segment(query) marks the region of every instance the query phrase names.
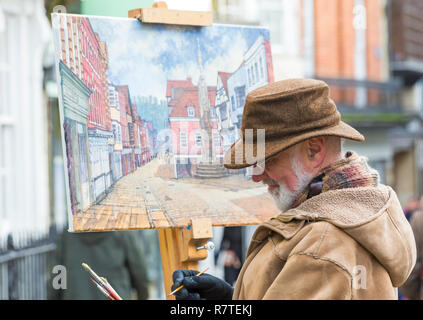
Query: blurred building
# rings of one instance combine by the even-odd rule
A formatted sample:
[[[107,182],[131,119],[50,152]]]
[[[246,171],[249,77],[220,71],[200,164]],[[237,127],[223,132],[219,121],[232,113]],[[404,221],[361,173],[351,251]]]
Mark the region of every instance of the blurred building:
[[[0,0],[0,7],[0,240],[5,238],[8,234],[26,230],[31,230],[41,232],[48,232],[50,219],[49,214],[50,205],[49,192],[48,147],[47,97],[43,89],[43,63],[54,63],[45,61],[45,54],[50,38],[50,27],[45,14],[43,0],[25,1]]]
[[[423,132],[422,128],[423,96],[423,2],[416,0],[390,0],[388,8],[390,43],[390,74],[402,82],[401,102],[407,112],[417,115],[405,128],[398,128],[393,132],[391,140],[395,152],[394,161],[394,168],[395,186],[398,191],[400,198],[403,202],[408,200],[415,195],[420,196],[423,192]]]
[[[342,120],[352,125],[365,135],[366,139],[364,143],[345,141],[344,149],[353,150],[369,158],[369,164],[380,172],[381,182],[393,186],[403,204],[413,195],[423,195],[423,154],[422,133],[420,117],[423,102],[422,81],[423,2],[416,0],[351,0],[345,1],[315,0],[213,0],[214,22],[224,23],[260,25],[269,27],[275,81],[291,78],[317,78],[325,81],[330,85],[332,95],[342,115]],[[219,106],[225,99],[225,86],[229,86],[229,81],[223,73],[218,83]],[[243,241],[245,250],[256,227],[244,227],[243,232]],[[224,141],[225,145],[231,142]]]
[[[339,1],[317,0],[267,0],[263,1],[213,0],[213,7],[216,22],[262,25],[269,27],[275,76],[275,80],[297,77],[306,77],[322,79],[331,86],[331,94],[342,115],[342,119],[362,132],[367,139],[363,144],[345,140],[344,147],[355,151],[368,157],[370,164],[380,172],[382,182],[394,186],[403,204],[411,195],[423,193],[423,151],[421,123],[421,110],[423,102],[422,84],[423,68],[423,2],[415,0],[357,0]]]
[[[309,68],[306,73],[311,77],[322,79],[330,85],[332,97],[336,103],[344,121],[350,123],[367,137],[365,143],[357,143],[347,140],[344,146],[368,157],[371,165],[379,171],[382,183],[394,184],[391,174],[393,167],[394,150],[389,140],[389,132],[394,128],[407,122],[409,117],[404,111],[399,100],[401,86],[391,78],[389,73],[388,34],[386,11],[386,1],[381,0],[371,1],[360,0],[348,1],[335,1],[316,0],[304,2],[306,10],[314,12],[313,24],[304,31],[306,36],[312,43],[312,54],[307,54]]]
[[[54,61],[48,53],[51,36],[51,28],[45,13],[43,0],[0,0],[0,299],[46,299],[45,283],[47,272],[46,253],[55,248],[48,241],[50,227],[54,220],[52,209],[52,196],[49,190],[50,182],[49,131],[48,92],[44,86],[45,71],[55,65]]]
[[[301,52],[303,44],[302,29],[302,20],[303,10],[301,0],[212,0],[214,15],[213,19],[215,23],[224,23],[250,25],[259,25],[268,27],[270,31],[271,49],[273,59],[274,81],[290,78],[300,78],[304,76],[305,70],[304,60]]]

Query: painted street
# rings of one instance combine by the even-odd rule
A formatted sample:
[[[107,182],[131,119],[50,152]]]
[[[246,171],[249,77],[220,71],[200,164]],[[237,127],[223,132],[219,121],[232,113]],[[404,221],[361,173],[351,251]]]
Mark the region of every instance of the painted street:
[[[166,177],[167,165],[160,159],[154,158],[151,162],[120,179],[102,201],[92,206],[83,213],[74,215],[74,228],[80,231],[136,229],[176,227],[187,226],[192,218],[199,218],[206,217],[211,218],[214,225],[246,225],[257,224],[279,214],[265,186],[253,182],[242,176],[234,175],[222,178],[209,179],[189,178],[177,179]]]

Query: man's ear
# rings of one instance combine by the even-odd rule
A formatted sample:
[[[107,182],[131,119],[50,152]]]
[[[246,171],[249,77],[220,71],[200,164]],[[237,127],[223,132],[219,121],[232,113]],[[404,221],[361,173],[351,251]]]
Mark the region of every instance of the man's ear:
[[[314,137],[316,138],[311,138],[305,141],[304,144],[304,150],[306,158],[307,166],[311,169],[321,168],[320,167],[324,160],[326,155],[326,149],[325,138],[323,137]]]

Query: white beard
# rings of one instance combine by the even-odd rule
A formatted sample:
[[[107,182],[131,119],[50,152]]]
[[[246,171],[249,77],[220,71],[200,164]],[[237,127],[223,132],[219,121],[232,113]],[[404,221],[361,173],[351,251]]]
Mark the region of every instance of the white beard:
[[[297,184],[293,192],[282,184],[272,179],[266,179],[266,180],[279,185],[279,189],[274,191],[269,192],[272,196],[277,207],[283,212],[287,211],[291,206],[300,192],[304,190],[313,178],[313,174],[305,172],[300,162],[293,158],[291,162],[291,166],[297,179]]]
[[[278,182],[277,183],[279,186],[279,190],[273,191],[270,192],[277,207],[283,212],[287,211],[291,206],[297,196],[295,192],[293,192],[288,189],[282,184]]]

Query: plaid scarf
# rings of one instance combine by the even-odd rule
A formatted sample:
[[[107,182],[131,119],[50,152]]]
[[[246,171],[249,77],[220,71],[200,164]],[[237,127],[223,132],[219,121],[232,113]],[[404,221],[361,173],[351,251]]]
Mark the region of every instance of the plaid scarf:
[[[367,164],[367,159],[349,151],[345,154],[345,158],[338,161],[322,169],[304,190],[298,195],[291,208],[295,208],[308,199],[318,194],[331,190],[362,187],[377,186],[379,183],[379,176],[378,172]]]

